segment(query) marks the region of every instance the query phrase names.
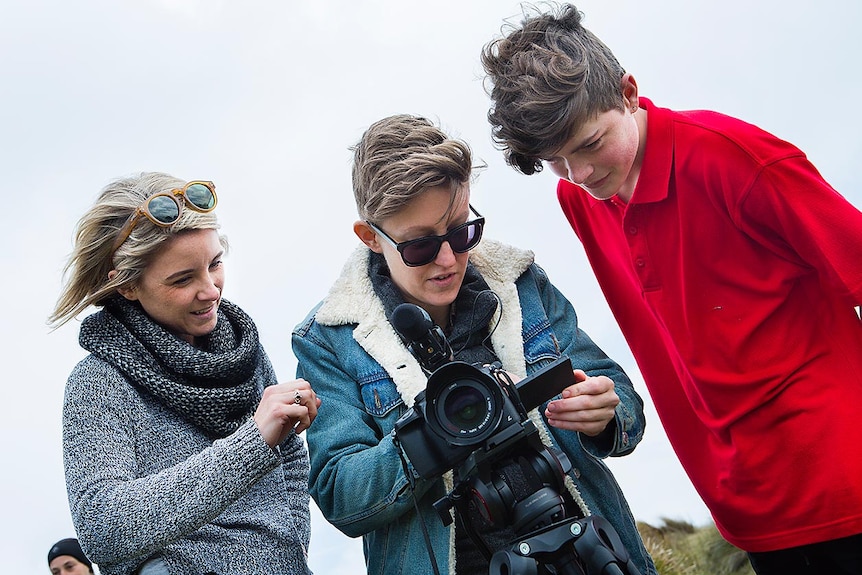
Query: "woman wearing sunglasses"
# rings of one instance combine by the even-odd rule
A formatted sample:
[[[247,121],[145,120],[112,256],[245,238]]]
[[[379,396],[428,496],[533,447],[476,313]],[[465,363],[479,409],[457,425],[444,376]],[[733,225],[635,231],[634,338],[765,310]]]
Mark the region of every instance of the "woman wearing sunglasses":
[[[225,238],[218,233],[215,186],[210,182],[184,182],[165,174],[148,173],[110,183],[78,223],[74,249],[66,268],[66,282],[50,321],[58,327],[93,305],[103,309],[81,321],[79,342],[90,354],[75,367],[67,382],[63,421],[64,460],[71,513],[81,546],[103,575],[189,573],[214,574],[307,573],[306,554],[310,534],[307,485],[308,457],[299,435],[316,417],[319,401],[306,380],[278,383],[251,319],[239,307],[223,299]]]
[[[399,448],[394,432],[396,422],[426,385],[426,375],[390,322],[395,308],[409,302],[422,308],[445,334],[458,361],[483,364],[499,361],[504,369],[523,378],[564,355],[575,365],[571,387],[530,414],[545,444],[565,452],[573,465],[562,494],[576,513],[601,515],[612,523],[642,574],[655,572],[618,484],[600,458],[628,454],[640,440],[644,425],[642,402],[624,373],[579,328],[574,310],[533,261],[533,254],[482,237],[485,221],[470,203],[471,153],[466,144],[448,137],[424,118],[400,115],[383,119],[369,127],[354,150],[353,184],[359,219],[352,227],[362,244],[352,255],[328,295],[293,332],[293,349],[298,359],[298,376],[314,381],[324,403],[308,436],[311,466],[310,491],[326,518],[349,537],[363,536],[368,574],[430,573],[453,574],[488,573],[489,563],[483,549],[469,538],[469,531],[457,522],[446,527],[432,505],[452,488],[451,471],[440,478],[422,479]],[[514,537],[510,525],[490,525],[472,511],[469,519],[492,552]]]

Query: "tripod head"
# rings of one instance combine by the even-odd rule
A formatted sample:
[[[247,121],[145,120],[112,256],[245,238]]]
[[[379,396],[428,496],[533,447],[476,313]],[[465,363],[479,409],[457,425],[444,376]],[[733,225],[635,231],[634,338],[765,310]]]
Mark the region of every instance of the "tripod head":
[[[538,575],[547,573],[577,575],[640,575],[639,571],[630,558],[618,535],[609,522],[600,516],[591,516],[584,518],[564,521],[534,532],[515,541],[509,549],[500,550],[493,555],[489,569],[489,575]],[[549,565],[553,566],[553,572],[546,569]]]

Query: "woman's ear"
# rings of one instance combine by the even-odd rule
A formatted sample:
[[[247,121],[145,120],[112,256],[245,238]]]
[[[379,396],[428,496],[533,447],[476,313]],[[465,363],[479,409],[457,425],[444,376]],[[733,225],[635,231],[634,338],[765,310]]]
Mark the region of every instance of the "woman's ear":
[[[363,244],[376,253],[382,253],[382,248],[378,239],[377,233],[365,221],[359,220],[354,223],[353,228],[354,232]]]
[[[117,288],[117,292],[121,295],[128,300],[133,301],[137,301],[136,289],[134,285],[125,285]],[[117,274],[117,270],[111,270],[108,274],[108,279],[113,280]]]

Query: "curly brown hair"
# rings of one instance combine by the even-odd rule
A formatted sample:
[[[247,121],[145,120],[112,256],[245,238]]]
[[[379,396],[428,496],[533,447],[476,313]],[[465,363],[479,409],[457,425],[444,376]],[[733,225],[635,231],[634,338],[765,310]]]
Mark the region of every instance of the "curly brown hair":
[[[513,26],[503,37],[493,40],[483,48],[481,59],[487,75],[486,88],[493,103],[488,115],[494,141],[504,153],[507,163],[527,175],[542,171],[542,160],[560,148],[583,123],[606,111],[625,108],[621,84],[625,71],[609,48],[581,24],[583,14],[572,4],[552,5],[548,12],[530,16],[525,13],[520,28]]]

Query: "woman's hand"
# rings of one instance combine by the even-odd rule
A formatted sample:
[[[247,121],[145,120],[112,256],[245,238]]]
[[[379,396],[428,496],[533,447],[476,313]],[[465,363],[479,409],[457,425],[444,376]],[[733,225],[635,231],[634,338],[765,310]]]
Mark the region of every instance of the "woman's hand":
[[[583,370],[574,369],[575,383],[563,390],[561,399],[550,402],[545,412],[549,425],[562,429],[577,431],[593,437],[599,435],[614,418],[616,406],[621,402],[615,391],[613,381],[605,376],[588,377]]]
[[[253,417],[261,435],[270,447],[274,447],[284,441],[292,429],[297,435],[307,429],[315,418],[321,401],[316,395],[308,382],[302,379],[298,379],[265,388],[262,398]]]

